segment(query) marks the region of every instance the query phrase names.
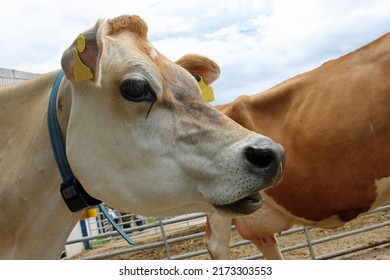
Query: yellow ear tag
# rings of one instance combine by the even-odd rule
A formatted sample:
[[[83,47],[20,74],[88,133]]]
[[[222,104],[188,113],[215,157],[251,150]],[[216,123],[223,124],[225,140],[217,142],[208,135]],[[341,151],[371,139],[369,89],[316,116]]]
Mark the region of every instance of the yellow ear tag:
[[[93,78],[93,74],[89,67],[82,62],[80,58],[78,53],[80,52],[82,53],[85,49],[86,44],[85,39],[83,35],[79,35],[77,39],[76,45],[77,49],[73,49],[74,61],[74,77],[76,82],[87,80],[89,80]]]
[[[201,97],[205,102],[211,102],[215,100],[214,93],[213,94],[213,89],[212,87],[205,84],[202,77],[200,75],[200,81],[199,79],[198,83],[202,92]]]
[[[77,51],[82,53],[83,52],[84,52],[86,45],[85,37],[83,35],[79,35],[76,41],[76,43]]]

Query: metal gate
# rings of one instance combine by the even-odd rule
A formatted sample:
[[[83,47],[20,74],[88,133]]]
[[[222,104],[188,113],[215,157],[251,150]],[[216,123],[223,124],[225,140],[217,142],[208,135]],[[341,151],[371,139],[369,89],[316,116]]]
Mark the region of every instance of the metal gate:
[[[108,238],[106,243],[100,247],[113,247],[114,249],[108,252],[94,254],[92,250],[96,250],[100,245],[95,247],[86,254],[82,254],[77,258],[84,259],[98,259],[121,258],[126,259],[128,254],[140,251],[146,254],[145,250],[156,249],[164,250],[165,254],[161,259],[172,259],[176,260],[185,259],[210,259],[204,245],[195,251],[185,252],[181,254],[174,253],[172,248],[175,244],[186,241],[191,241],[201,243],[204,235],[205,214],[192,214],[169,219],[159,219],[149,218],[150,222],[124,230],[134,239],[145,239],[153,237],[156,239],[148,243],[137,244],[133,246],[127,245],[122,240],[118,239],[118,234],[111,231],[92,237],[87,237],[75,240],[68,241],[68,244],[79,242],[95,242],[104,238]],[[369,238],[365,244],[348,244],[346,248],[341,248],[329,252],[321,253],[316,253],[315,247],[320,248],[325,244],[337,240],[341,242],[350,236],[352,236],[374,231],[380,229],[390,232],[390,205],[378,208],[358,219],[363,219],[367,216],[380,216],[383,221],[377,223],[371,224],[367,222],[368,225],[360,228],[343,231],[327,231],[312,227],[297,227],[281,233],[278,236],[282,252],[285,256],[290,252],[301,250],[307,251],[303,255],[303,259],[330,259],[369,248],[386,244],[390,244],[390,238],[386,236],[383,238],[375,239]],[[231,250],[239,249],[244,250],[251,250],[251,254],[240,259],[259,259],[263,256],[255,249],[248,249],[244,246],[253,246],[250,241],[237,239],[231,243]],[[285,244],[281,241],[284,237],[287,241],[292,236],[298,234],[302,235],[302,242],[290,245]],[[189,232],[179,236],[168,237],[173,232],[179,232],[185,230]],[[314,232],[319,231],[326,231],[325,236],[319,237],[313,237]],[[191,228],[195,229],[195,233],[191,231]],[[235,230],[234,225],[232,227],[233,233]]]

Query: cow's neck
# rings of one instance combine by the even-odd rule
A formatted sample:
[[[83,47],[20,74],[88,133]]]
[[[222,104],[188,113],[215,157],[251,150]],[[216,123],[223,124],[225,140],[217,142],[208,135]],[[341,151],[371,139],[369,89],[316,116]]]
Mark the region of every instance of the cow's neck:
[[[62,199],[59,191],[60,177],[53,155],[49,140],[47,124],[47,108],[48,100],[55,73],[51,73],[40,77],[36,80],[14,86],[10,92],[0,93],[5,109],[0,112],[0,123],[7,123],[7,126],[1,127],[0,156],[0,208],[1,212],[0,219],[0,258],[44,259],[59,258],[67,238],[78,220],[80,213],[72,214]],[[60,88],[58,117],[63,133],[66,130],[71,101],[71,93],[66,84]]]
[[[297,78],[293,80],[288,80],[278,85],[259,94],[247,96],[245,95],[240,97],[232,103],[229,104],[216,106],[222,112],[237,122],[243,125],[250,130],[263,134],[270,137],[279,142],[286,140],[284,139],[279,139],[279,132],[281,132],[281,138],[286,129],[290,129],[286,126],[289,116],[289,112],[293,110],[293,106],[300,103],[302,97],[299,95],[300,79]],[[276,123],[279,125],[274,125]]]

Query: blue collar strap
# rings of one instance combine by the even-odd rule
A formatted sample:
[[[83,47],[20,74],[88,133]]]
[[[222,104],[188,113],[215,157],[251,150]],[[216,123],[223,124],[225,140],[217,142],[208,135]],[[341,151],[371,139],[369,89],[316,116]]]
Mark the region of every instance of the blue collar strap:
[[[56,106],[59,87],[65,73],[61,70],[57,76],[54,83],[49,101],[48,116],[48,123],[50,139],[56,162],[62,177],[63,182],[60,189],[61,194],[68,207],[73,213],[89,207],[98,205],[102,202],[94,198],[88,194],[79,182],[74,176],[70,168],[66,155],[66,153],[57,116],[57,110]]]
[[[71,170],[68,162],[59,124],[58,122],[56,105],[59,87],[64,76],[63,69],[57,75],[50,96],[48,110],[48,127],[51,144],[56,161],[63,181],[61,184],[60,191],[63,198],[68,207],[73,213],[93,206],[99,205],[100,209],[109,221],[122,237],[130,244],[135,244],[136,242],[128,237],[126,233],[118,226],[109,214],[103,202],[94,198],[88,194],[74,175]]]

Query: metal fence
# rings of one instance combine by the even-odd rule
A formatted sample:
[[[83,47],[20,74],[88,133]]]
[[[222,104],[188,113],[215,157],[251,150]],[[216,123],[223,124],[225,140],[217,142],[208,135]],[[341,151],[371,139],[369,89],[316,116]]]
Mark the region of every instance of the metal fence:
[[[134,226],[124,231],[136,240],[137,238],[143,239],[154,236],[159,238],[146,243],[132,246],[124,244],[118,237],[117,233],[110,231],[91,237],[87,237],[69,241],[68,244],[79,242],[85,242],[96,243],[97,240],[105,239],[108,242],[101,246],[106,246],[114,248],[103,253],[92,254],[96,247],[86,255],[81,255],[77,258],[84,259],[94,259],[127,258],[126,254],[152,249],[157,249],[165,251],[165,255],[160,259],[172,259],[176,260],[197,258],[198,259],[209,259],[208,253],[204,246],[200,246],[196,251],[183,252],[182,254],[173,254],[172,246],[176,243],[191,241],[201,243],[204,236],[204,230],[199,231],[199,227],[203,228],[205,221],[205,214],[193,214],[169,219],[153,219],[146,223],[140,226]],[[390,237],[382,238],[375,240],[369,239],[366,244],[353,244],[342,249],[322,254],[316,254],[314,248],[335,240],[341,240],[353,235],[357,235],[375,230],[381,228],[390,227],[390,221],[385,221],[379,223],[343,232],[331,233],[326,236],[318,238],[311,237],[311,232],[317,229],[312,227],[297,227],[283,232],[278,235],[279,239],[284,237],[288,239],[290,235],[299,234],[303,234],[306,240],[300,243],[287,246],[282,246],[282,253],[287,253],[292,251],[305,249],[308,253],[306,258],[313,259],[329,259],[377,246],[386,244],[390,244]],[[385,216],[387,220],[390,215],[390,205],[378,208],[368,214]],[[231,249],[238,248],[246,249],[251,242],[246,240],[238,240],[230,244]],[[253,249],[254,253],[241,259],[260,259],[264,256]],[[180,236],[167,237],[170,233],[182,231],[187,228],[187,232]],[[191,232],[190,228],[196,228],[199,232]],[[235,231],[234,225],[231,230]]]

